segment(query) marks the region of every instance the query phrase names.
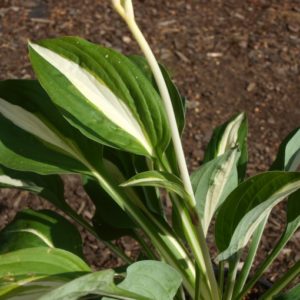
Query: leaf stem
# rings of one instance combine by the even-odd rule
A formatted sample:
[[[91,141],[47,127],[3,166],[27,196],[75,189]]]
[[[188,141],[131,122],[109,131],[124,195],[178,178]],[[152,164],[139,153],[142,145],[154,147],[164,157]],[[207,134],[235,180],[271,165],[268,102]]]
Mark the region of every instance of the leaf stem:
[[[268,215],[260,224],[253,235],[253,238],[249,249],[248,254],[235,286],[234,293],[235,297],[239,293],[240,293],[244,286],[248,277],[256,255],[266,223],[268,219]]]
[[[259,279],[273,262],[279,254],[286,244],[291,236],[293,235],[297,228],[294,223],[290,223],[292,224],[288,224],[285,230],[280,239],[276,245],[273,249],[271,253],[269,253],[265,260],[264,260],[255,272],[253,276],[238,295],[235,299],[242,299],[247,293],[256,283]]]
[[[123,210],[137,223],[149,238],[160,254],[166,261],[168,263],[179,271],[183,278],[184,286],[191,296],[194,294],[195,278],[195,270],[193,264],[190,259],[189,256],[183,246],[177,240],[172,231],[170,231],[166,224],[152,216],[152,214],[146,209],[140,209],[144,206],[141,202],[139,207],[128,197],[126,195],[107,173],[105,169],[101,169],[101,173],[95,170],[91,170],[94,176],[102,187]]]
[[[299,275],[300,271],[300,261],[298,261],[287,273],[276,282],[274,284],[260,299],[261,300],[269,300],[273,299],[273,297],[277,295],[293,280]]]
[[[229,271],[227,280],[226,285],[225,293],[224,296],[224,300],[231,300],[232,298],[233,293],[236,279],[240,257],[240,254],[238,253],[234,255],[233,256],[229,262]]]
[[[172,139],[180,173],[186,192],[191,196],[187,199],[188,205],[196,214],[196,202],[193,191],[182,145],[180,136],[177,125],[176,119],[168,89],[160,68],[158,63],[148,43],[135,20],[133,6],[131,0],[119,1],[121,0],[113,0],[113,4],[116,10],[120,15],[124,19],[144,54],[154,76],[165,107],[172,135]],[[197,224],[198,237],[192,225],[188,222],[184,222],[189,226],[185,229],[187,234],[187,238],[192,242],[191,247],[201,270],[203,276],[207,277],[210,285],[210,290],[212,298],[217,300],[219,298],[218,288],[215,276],[213,271],[210,257],[201,223]],[[182,210],[185,221],[187,221],[187,216],[184,210]],[[199,246],[201,247],[196,247],[195,241]]]
[[[102,242],[109,250],[124,261],[124,263],[131,264],[133,263],[133,260],[129,257],[118,247],[112,243],[108,241],[105,241],[100,238],[97,233],[91,225],[79,215],[72,210],[69,206],[65,206],[67,207],[62,211],[73,220],[74,220],[81,226],[96,238]]]
[[[142,250],[148,259],[155,260],[157,260],[158,259],[154,252],[151,249],[151,248],[146,242],[143,237],[141,237],[139,233],[135,230],[134,232],[134,236],[133,236],[135,240],[139,243],[142,248]]]
[[[225,273],[224,275],[225,269],[225,263],[224,261],[220,261],[219,264],[218,275],[218,279],[219,287],[221,295],[223,294],[224,286],[224,277]]]
[[[173,142],[182,181],[183,181],[186,190],[191,196],[191,201],[190,205],[195,206],[196,204],[188,170],[183,149],[181,142],[181,138],[178,129],[176,119],[168,89],[158,63],[148,43],[143,34],[139,28],[135,20],[134,15],[132,12],[133,10],[131,0],[125,0],[126,5],[122,10],[122,5],[116,6],[115,2],[120,2],[118,1],[113,1],[115,7],[118,12],[124,19],[145,56],[148,63],[151,69],[156,82],[163,101],[168,118],[169,123],[172,135],[172,140]],[[127,7],[131,7],[129,11],[127,11]]]

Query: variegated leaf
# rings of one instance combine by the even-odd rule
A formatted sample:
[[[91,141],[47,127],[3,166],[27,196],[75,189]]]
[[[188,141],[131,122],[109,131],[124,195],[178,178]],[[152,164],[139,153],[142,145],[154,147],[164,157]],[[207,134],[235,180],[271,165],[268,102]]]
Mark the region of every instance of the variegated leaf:
[[[247,134],[248,128],[246,114],[242,113],[235,116],[214,130],[213,135],[208,145],[205,153],[204,162],[207,162],[223,154],[228,150],[232,148],[237,146],[240,150],[241,154],[238,163],[238,169],[239,179],[241,180],[244,178],[246,170],[246,166],[248,158],[247,143]]]
[[[241,184],[230,194],[221,207],[217,216],[216,223],[216,240],[219,250],[222,251],[218,257],[221,260],[225,260],[247,245],[252,235],[260,224],[269,214],[273,207],[288,196],[300,188],[300,173],[294,172],[266,172],[251,178]]]
[[[174,175],[166,172],[152,171],[147,171],[138,174],[134,176],[127,181],[120,185],[124,187],[137,186],[152,186],[157,187],[164,188],[171,192],[178,194],[181,198],[185,199],[189,199],[190,197],[186,192],[183,185],[182,181]]]
[[[281,144],[279,148],[279,150],[276,159],[271,167],[271,170],[277,170],[296,171],[300,164],[300,128],[296,128],[298,129],[293,130],[284,140]]]
[[[77,130],[73,128],[65,121],[37,82],[33,81],[29,81],[10,80],[0,82],[0,126],[2,130],[0,132],[0,164],[12,169],[23,171],[29,171],[44,174],[80,172],[89,172],[91,164],[99,164],[101,157],[100,147],[80,134]]]
[[[124,56],[112,50],[104,48],[75,37],[66,37],[57,39],[45,40],[38,43],[30,43],[29,49],[32,63],[39,80],[66,119],[88,137],[96,141],[131,152],[151,156],[155,156],[155,152],[162,153],[170,141],[170,135],[164,110],[159,96],[148,80],[134,63]]]
[[[18,213],[12,222],[0,232],[0,253],[6,253],[22,249],[29,248],[40,247],[42,246],[52,248],[57,248],[69,251],[81,257],[83,257],[81,236],[75,226],[70,223],[64,218],[55,212],[46,210],[40,211],[34,211],[27,209]]]
[[[236,165],[241,153],[236,148],[227,151],[223,154],[208,162],[201,167],[191,175],[191,179],[196,200],[197,208],[203,227],[205,235],[206,235],[211,221],[215,213],[228,195],[238,184],[238,178]]]
[[[44,293],[62,284],[83,274],[91,272],[90,268],[82,259],[71,253],[60,249],[43,247],[35,247],[11,252],[6,254],[0,255],[0,299],[36,299]]]

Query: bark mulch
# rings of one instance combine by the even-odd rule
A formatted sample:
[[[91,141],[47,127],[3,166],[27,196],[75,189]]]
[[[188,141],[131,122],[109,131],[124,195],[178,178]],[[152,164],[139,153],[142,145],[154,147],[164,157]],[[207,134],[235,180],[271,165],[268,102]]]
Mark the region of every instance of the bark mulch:
[[[137,19],[160,61],[168,67],[181,91],[188,98],[187,124],[184,136],[184,143],[190,169],[193,170],[201,164],[205,148],[215,127],[237,112],[246,111],[249,118],[249,143],[250,159],[247,173],[252,175],[267,170],[274,158],[280,142],[290,131],[299,125],[300,113],[299,103],[300,89],[299,79],[300,43],[300,1],[268,0],[195,0],[175,1],[135,0]],[[122,21],[112,10],[108,0],[0,0],[0,79],[15,78],[32,78],[33,74],[27,56],[27,41],[63,35],[78,35],[94,42],[120,50],[126,53],[139,53],[138,49]],[[25,192],[3,190],[0,195],[0,229],[10,221],[18,210],[24,207],[50,207],[41,200]],[[97,242],[83,231],[87,259],[95,268],[112,267],[122,264],[102,244]],[[272,282],[300,258],[300,232],[297,232],[265,277]],[[261,245],[257,263],[268,253],[276,241],[285,223],[284,205],[279,205],[273,212]],[[66,177],[66,197],[73,206],[87,218],[92,218],[93,208],[75,176]],[[127,237],[117,242],[132,256],[138,256],[138,246]],[[212,235],[208,238],[212,246]]]

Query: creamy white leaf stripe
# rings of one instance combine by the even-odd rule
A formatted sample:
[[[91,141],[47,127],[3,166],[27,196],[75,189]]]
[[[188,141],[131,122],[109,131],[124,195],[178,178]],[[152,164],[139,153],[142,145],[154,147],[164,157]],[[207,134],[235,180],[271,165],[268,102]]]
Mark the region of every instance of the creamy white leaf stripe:
[[[229,179],[229,176],[233,176],[232,171],[234,167],[235,169],[236,164],[236,160],[239,155],[238,149],[234,149],[230,154],[226,161],[219,167],[215,174],[213,178],[214,182],[209,188],[207,192],[205,203],[205,212],[203,215],[203,227],[205,235],[207,234],[210,223],[212,218],[220,204],[220,199],[224,190],[225,186]]]
[[[44,59],[66,77],[86,99],[87,99],[112,122],[124,130],[130,135],[136,138],[149,154],[152,154],[153,150],[142,130],[140,125],[124,102],[118,98],[112,92],[106,85],[101,82],[86,70],[82,68],[77,64],[51,50],[36,44],[30,43],[30,47],[40,55]]]
[[[53,248],[55,248],[54,247],[53,243],[49,240],[47,236],[44,235],[40,232],[35,229],[29,228],[26,229],[12,230],[7,231],[9,232],[7,233],[17,233],[21,232],[30,233],[36,236],[44,242],[48,247]]]
[[[167,180],[165,179],[164,179],[156,177],[150,177],[146,178],[142,178],[138,179],[130,180],[127,182],[121,184],[120,186],[126,187],[127,186],[132,186],[145,183],[165,182]]]
[[[242,122],[244,118],[244,114],[242,113],[241,113],[232,121],[228,124],[224,132],[221,140],[219,144],[217,156],[224,154],[225,152],[235,146],[236,146],[237,141],[238,137],[238,132]]]
[[[5,175],[1,175],[0,178],[0,183],[8,185],[17,187],[21,187],[23,186],[23,182],[21,180],[17,180]]]
[[[231,256],[232,254],[245,247],[249,241],[254,232],[261,222],[269,215],[271,211],[277,204],[283,200],[288,196],[300,188],[300,179],[283,187],[271,196],[270,195],[269,199],[260,204],[246,214],[239,223],[234,232],[232,236],[230,244],[226,250],[219,254],[217,259],[224,260]]]
[[[40,119],[35,115],[19,106],[10,103],[1,98],[0,99],[0,112],[5,118],[9,120],[14,124],[25,131],[28,132],[46,142],[55,146],[77,158],[82,161],[81,155],[52,130]]]

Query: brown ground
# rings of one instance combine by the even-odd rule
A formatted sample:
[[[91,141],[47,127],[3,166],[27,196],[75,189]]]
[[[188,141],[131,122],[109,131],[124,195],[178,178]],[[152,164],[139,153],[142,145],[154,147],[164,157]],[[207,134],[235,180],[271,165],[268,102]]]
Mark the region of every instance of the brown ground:
[[[286,134],[299,125],[300,110],[299,105],[300,85],[299,79],[300,43],[300,1],[268,0],[189,0],[183,1],[135,0],[136,16],[157,56],[171,71],[181,91],[188,99],[188,122],[184,139],[185,148],[190,168],[195,169],[203,159],[203,152],[214,127],[223,122],[235,112],[247,111],[250,125],[249,142],[250,155],[249,174],[266,170],[275,156],[279,143]],[[136,45],[123,23],[110,7],[110,0],[0,0],[0,79],[13,78],[28,78],[33,76],[27,57],[26,43],[28,39],[32,40],[62,35],[78,35],[106,46],[110,46],[128,53],[138,53]],[[0,228],[11,220],[16,210],[26,205],[35,206],[40,204],[39,200],[25,193],[3,191],[0,197]],[[299,232],[275,264],[268,276],[272,280],[299,258],[300,246]],[[104,247],[94,243],[93,239],[87,238],[86,252],[91,263],[98,268],[118,264]],[[268,251],[278,236],[284,222],[284,214],[280,206],[275,211],[262,244],[260,258]],[[74,178],[67,181],[66,197],[88,216],[92,213],[80,204],[85,196]],[[127,248],[128,252],[137,252],[136,246],[126,240],[122,242]]]

